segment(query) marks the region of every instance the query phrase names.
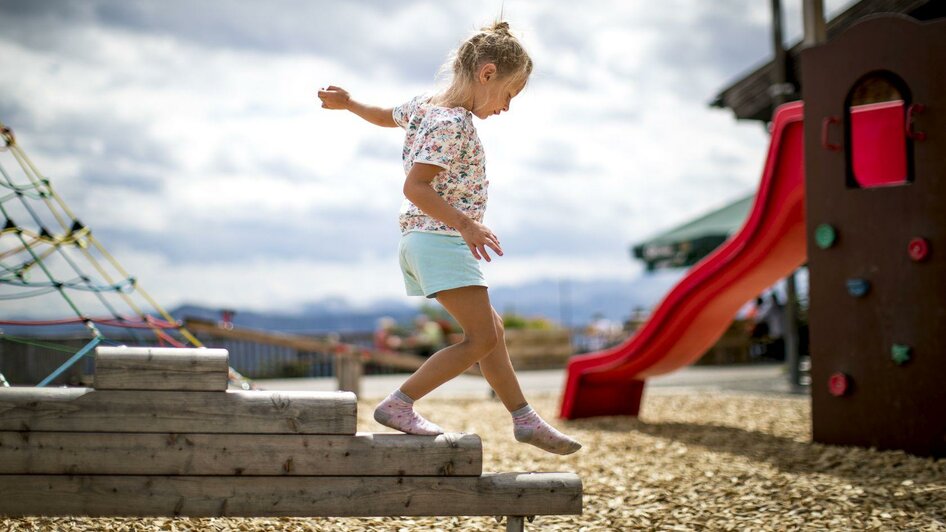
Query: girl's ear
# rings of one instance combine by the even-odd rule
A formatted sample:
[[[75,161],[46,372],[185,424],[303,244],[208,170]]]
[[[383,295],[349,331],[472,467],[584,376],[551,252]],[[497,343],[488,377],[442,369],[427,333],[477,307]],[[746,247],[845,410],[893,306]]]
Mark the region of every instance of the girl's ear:
[[[483,83],[487,82],[491,79],[495,77],[497,73],[497,68],[495,64],[491,63],[486,63],[480,68],[479,75],[479,81]]]

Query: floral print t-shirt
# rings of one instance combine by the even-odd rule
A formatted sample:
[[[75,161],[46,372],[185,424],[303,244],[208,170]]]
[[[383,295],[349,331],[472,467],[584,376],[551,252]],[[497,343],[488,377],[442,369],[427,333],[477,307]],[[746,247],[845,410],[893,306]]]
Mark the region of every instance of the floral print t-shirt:
[[[472,113],[463,107],[449,108],[429,104],[430,97],[422,95],[394,108],[392,115],[395,122],[406,131],[403,153],[403,164],[406,175],[415,163],[424,163],[444,168],[433,180],[431,186],[446,202],[481,224],[486,209],[488,181],[485,172],[485,154],[472,121]],[[414,231],[442,233],[456,235],[460,234],[456,229],[426,215],[410,201],[405,199],[400,212],[399,220],[402,234]]]

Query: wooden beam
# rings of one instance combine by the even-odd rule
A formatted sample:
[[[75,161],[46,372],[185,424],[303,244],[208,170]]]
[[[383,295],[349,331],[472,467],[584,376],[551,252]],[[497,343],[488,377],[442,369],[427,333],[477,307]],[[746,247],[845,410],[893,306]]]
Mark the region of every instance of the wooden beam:
[[[216,324],[209,321],[188,319],[184,323],[185,328],[194,333],[205,333],[217,338],[223,338],[285,347],[305,352],[326,353],[335,352],[340,344],[334,341],[322,340],[305,336],[237,328],[228,328],[220,327]]]
[[[99,390],[113,389],[138,390],[211,391],[226,391],[228,383],[228,352],[224,349],[123,347],[100,347],[96,348],[94,387]]]
[[[479,476],[482,472],[482,443],[476,434],[445,434],[435,437],[388,433],[359,433],[353,436],[332,435],[258,434],[181,434],[30,432],[0,431],[0,474],[184,475],[295,476]]]
[[[255,391],[190,392],[109,390],[94,390],[90,388],[49,388],[15,387],[0,389],[0,430],[29,431],[112,432],[284,433],[297,434],[354,434],[356,427],[356,396],[347,392],[313,392],[295,391],[277,392]]]
[[[34,515],[55,516],[127,516],[248,517],[391,516],[512,515],[516,516],[580,514],[582,509],[582,485],[578,476],[570,473],[502,473],[471,477],[236,477],[69,475],[0,475],[0,515],[13,517]]]

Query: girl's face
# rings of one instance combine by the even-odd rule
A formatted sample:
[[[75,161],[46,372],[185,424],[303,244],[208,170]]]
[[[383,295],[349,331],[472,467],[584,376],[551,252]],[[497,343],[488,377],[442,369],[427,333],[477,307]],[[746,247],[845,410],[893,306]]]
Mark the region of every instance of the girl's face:
[[[526,80],[510,83],[509,79],[497,75],[495,65],[489,63],[480,68],[478,83],[474,86],[474,108],[470,111],[479,118],[484,119],[508,110],[512,99],[517,96],[525,86]]]

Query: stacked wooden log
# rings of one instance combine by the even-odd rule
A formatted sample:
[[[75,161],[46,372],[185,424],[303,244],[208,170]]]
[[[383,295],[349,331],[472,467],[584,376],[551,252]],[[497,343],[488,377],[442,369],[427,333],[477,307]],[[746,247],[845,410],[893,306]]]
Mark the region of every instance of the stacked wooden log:
[[[482,515],[511,516],[510,521],[521,523],[521,516],[581,513],[582,491],[580,478],[571,473],[514,473],[482,474],[482,441],[475,434],[445,434],[438,437],[356,432],[356,396],[349,392],[275,392],[227,390],[227,351],[212,349],[98,348],[94,388],[0,388],[0,515],[171,516],[419,516]]]

